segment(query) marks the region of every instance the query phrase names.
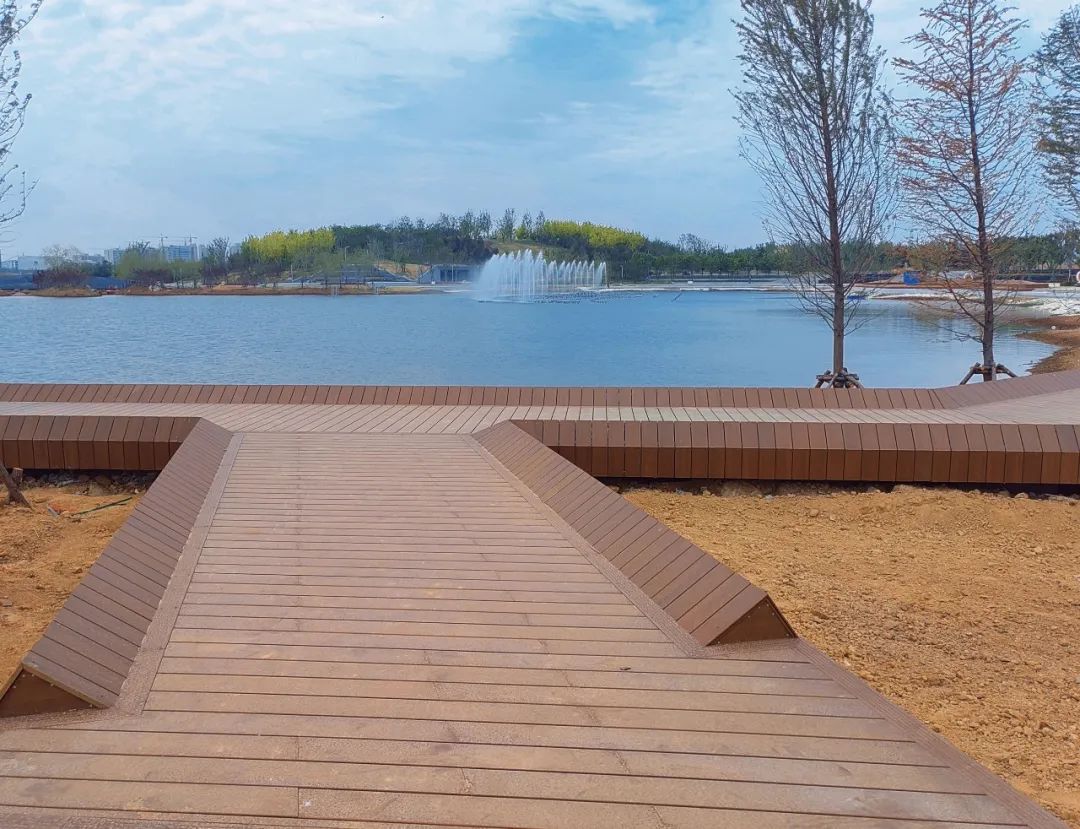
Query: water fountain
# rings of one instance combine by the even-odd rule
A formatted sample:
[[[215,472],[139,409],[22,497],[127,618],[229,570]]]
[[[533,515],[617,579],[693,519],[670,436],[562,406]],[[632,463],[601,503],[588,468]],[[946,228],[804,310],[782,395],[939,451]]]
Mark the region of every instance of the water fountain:
[[[542,253],[526,250],[511,254],[500,254],[489,260],[483,267],[475,284],[476,297],[485,301],[535,302],[563,300],[582,296],[582,291],[600,288],[603,284],[606,267],[604,263],[595,263],[577,260],[564,262],[547,261]]]

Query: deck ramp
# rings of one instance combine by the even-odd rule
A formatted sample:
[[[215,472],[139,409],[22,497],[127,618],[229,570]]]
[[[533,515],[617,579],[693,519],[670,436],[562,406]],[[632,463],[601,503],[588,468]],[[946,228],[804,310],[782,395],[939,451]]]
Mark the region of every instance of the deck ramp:
[[[519,479],[682,628],[704,646],[786,638],[796,635],[766,593],[755,585],[632,504],[575,465],[566,460],[511,423],[503,423],[477,434],[475,439]]]
[[[807,645],[795,639],[714,649],[690,648],[659,621],[637,589],[624,585],[570,527],[469,435],[250,434],[239,437],[222,487],[207,506],[205,537],[186,549],[162,606],[174,607],[159,663],[138,663],[121,707],[0,729],[0,826],[115,826],[123,818],[153,826],[212,825],[512,827],[516,829],[772,827],[867,827],[1059,826],[1052,818],[964,759]]]
[[[0,691],[0,718],[92,707],[106,707],[115,703],[174,571],[232,435],[207,421],[196,426],[186,441],[71,594],[55,618]]]

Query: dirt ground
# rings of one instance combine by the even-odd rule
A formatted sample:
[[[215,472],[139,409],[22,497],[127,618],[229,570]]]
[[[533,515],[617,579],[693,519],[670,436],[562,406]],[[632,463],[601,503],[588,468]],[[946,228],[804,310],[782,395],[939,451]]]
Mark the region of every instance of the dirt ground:
[[[33,511],[6,504],[6,491],[0,496],[0,688],[51,621],[72,590],[137,504],[139,496],[133,491],[91,483],[64,487],[24,488],[23,493],[33,506]],[[70,514],[122,500],[130,495],[131,501],[76,518]],[[52,516],[46,507],[50,506],[61,515]]]
[[[1025,336],[1056,346],[1058,350],[1037,363],[1032,369],[1032,373],[1045,373],[1075,369],[1080,369],[1080,316],[1062,316],[1042,319],[1032,322],[1036,330]]]
[[[984,764],[1072,824],[1080,825],[1080,500],[1050,500],[941,489],[898,487],[891,493],[813,490],[787,486],[776,496],[684,494],[654,489],[629,489],[626,497],[768,591],[800,634]]]

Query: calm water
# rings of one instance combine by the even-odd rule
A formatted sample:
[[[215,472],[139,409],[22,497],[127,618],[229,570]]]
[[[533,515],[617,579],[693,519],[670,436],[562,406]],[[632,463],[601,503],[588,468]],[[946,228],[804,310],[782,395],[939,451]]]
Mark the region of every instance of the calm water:
[[[361,297],[106,297],[87,299],[0,298],[0,331],[4,332],[0,381],[341,384],[684,385],[806,385],[830,363],[830,335],[822,322],[803,313],[783,294],[752,292],[646,293],[576,303],[527,305],[479,303],[462,294]],[[907,302],[867,301],[873,319],[850,337],[848,364],[869,385],[932,386],[956,383],[979,354],[975,342],[963,342]],[[1052,350],[1048,346],[1003,333],[998,357],[1019,373]]]

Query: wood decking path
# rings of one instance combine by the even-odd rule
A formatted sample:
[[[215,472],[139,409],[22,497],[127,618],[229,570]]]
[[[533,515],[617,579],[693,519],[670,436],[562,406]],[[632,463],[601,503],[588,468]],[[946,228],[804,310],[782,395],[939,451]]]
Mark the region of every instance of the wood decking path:
[[[1058,827],[1062,825],[801,640],[790,638],[762,592],[659,525],[653,524],[525,432],[482,431],[506,420],[530,421],[529,413],[496,406],[15,402],[0,403],[8,417],[202,417],[151,491],[98,575],[81,586],[44,640],[54,664],[24,662],[27,678],[70,672],[58,686],[103,708],[0,719],[0,827],[148,826],[513,827],[524,829],[779,827]],[[746,618],[740,644],[710,644]],[[891,410],[799,409],[845,417],[854,410],[889,419]],[[660,407],[660,419],[720,410]],[[904,411],[904,418],[953,416],[943,408]],[[770,409],[734,408],[732,417],[768,417]],[[558,418],[586,417],[586,408],[561,408]],[[625,410],[603,408],[603,419],[616,421]],[[993,402],[977,415],[994,422]]]

